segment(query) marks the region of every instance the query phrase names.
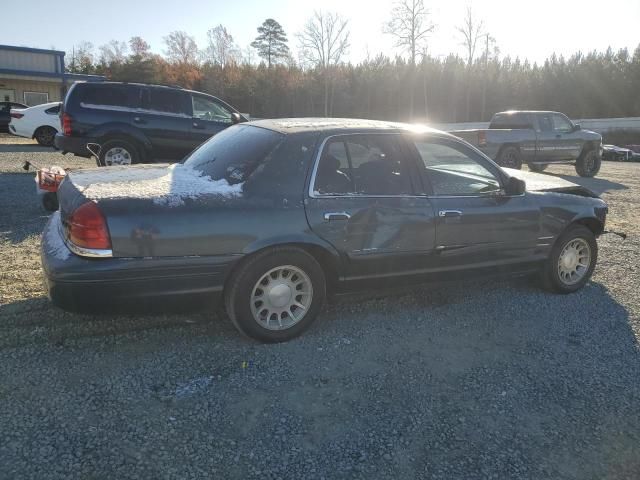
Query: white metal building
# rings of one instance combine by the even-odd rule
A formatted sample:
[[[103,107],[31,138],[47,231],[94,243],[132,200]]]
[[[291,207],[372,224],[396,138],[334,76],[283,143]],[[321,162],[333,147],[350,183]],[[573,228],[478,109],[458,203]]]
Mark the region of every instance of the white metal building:
[[[82,80],[88,81],[97,80],[104,80],[104,77],[92,75],[82,75],[65,73],[64,52],[55,50],[48,50],[14,46],[0,45],[0,101],[12,101],[26,104],[30,106],[49,102],[62,100],[69,85],[75,81]]]

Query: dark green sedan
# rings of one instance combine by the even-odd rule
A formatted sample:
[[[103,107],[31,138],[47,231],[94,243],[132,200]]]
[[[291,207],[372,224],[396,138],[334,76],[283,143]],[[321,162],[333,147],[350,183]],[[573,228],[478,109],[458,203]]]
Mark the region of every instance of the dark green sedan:
[[[171,306],[223,300],[229,317],[242,333],[264,342],[286,341],[302,333],[316,319],[327,294],[375,287],[506,274],[539,273],[543,284],[552,292],[569,293],[580,289],[592,276],[598,253],[596,237],[604,231],[607,206],[597,195],[580,186],[552,176],[503,169],[466,142],[445,133],[420,126],[354,119],[286,119],[258,121],[232,126],[210,139],[179,164],[116,167],[70,172],[59,189],[60,211],[53,215],[43,235],[42,258],[49,295],[55,304],[70,310],[155,307],[166,301]]]

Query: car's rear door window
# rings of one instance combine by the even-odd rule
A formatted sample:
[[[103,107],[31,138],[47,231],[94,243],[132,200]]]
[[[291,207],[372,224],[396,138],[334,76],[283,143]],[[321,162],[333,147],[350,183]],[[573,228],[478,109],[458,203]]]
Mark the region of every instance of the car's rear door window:
[[[55,115],[59,114],[60,110],[60,105],[55,105],[57,106],[51,107],[45,110],[45,113],[53,115]]]
[[[191,109],[189,95],[185,92],[178,90],[167,88],[148,88],[144,97],[143,108],[150,111],[160,113],[172,115],[184,115],[191,116]]]
[[[415,145],[424,166],[423,173],[427,184],[431,186],[434,196],[470,196],[491,194],[500,191],[501,187],[499,179],[497,175],[476,152],[458,143],[444,140],[427,139],[414,141]]]
[[[186,159],[185,164],[204,173],[215,180],[225,179],[231,184],[243,183],[267,158],[270,154],[280,143],[284,139],[284,135],[274,131],[249,125],[235,125],[224,130],[216,135],[197,149]]]
[[[313,190],[317,195],[342,195],[346,194],[380,196],[411,195],[413,191],[410,177],[399,136],[393,135],[360,134],[333,137],[326,142],[317,165]]]
[[[95,84],[97,85],[86,84],[80,91],[80,102],[81,106],[89,108],[94,107],[101,107],[127,109],[138,107],[139,95],[139,88],[134,86],[122,85],[115,85]]]

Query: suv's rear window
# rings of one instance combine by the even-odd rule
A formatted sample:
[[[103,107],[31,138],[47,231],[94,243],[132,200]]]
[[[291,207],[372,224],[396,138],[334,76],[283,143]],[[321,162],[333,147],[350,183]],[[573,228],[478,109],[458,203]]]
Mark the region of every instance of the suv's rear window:
[[[528,114],[522,113],[507,113],[503,114],[497,114],[492,118],[489,129],[528,129],[532,128]]]
[[[131,86],[121,85],[97,85],[85,84],[80,92],[79,101],[82,106],[103,106],[112,107],[135,108],[138,106],[139,88]]]
[[[226,179],[230,184],[243,183],[280,143],[283,139],[284,135],[270,130],[248,125],[235,125],[224,130],[216,135],[193,152],[184,163],[206,174],[214,180]]]

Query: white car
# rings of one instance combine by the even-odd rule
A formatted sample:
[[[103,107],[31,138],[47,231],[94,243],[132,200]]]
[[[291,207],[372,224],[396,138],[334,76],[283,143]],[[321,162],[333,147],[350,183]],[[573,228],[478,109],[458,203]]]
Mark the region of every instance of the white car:
[[[61,102],[53,102],[22,109],[11,108],[10,115],[9,132],[19,136],[36,139],[39,144],[45,146],[53,146],[56,133],[60,130],[60,123],[59,114]]]

